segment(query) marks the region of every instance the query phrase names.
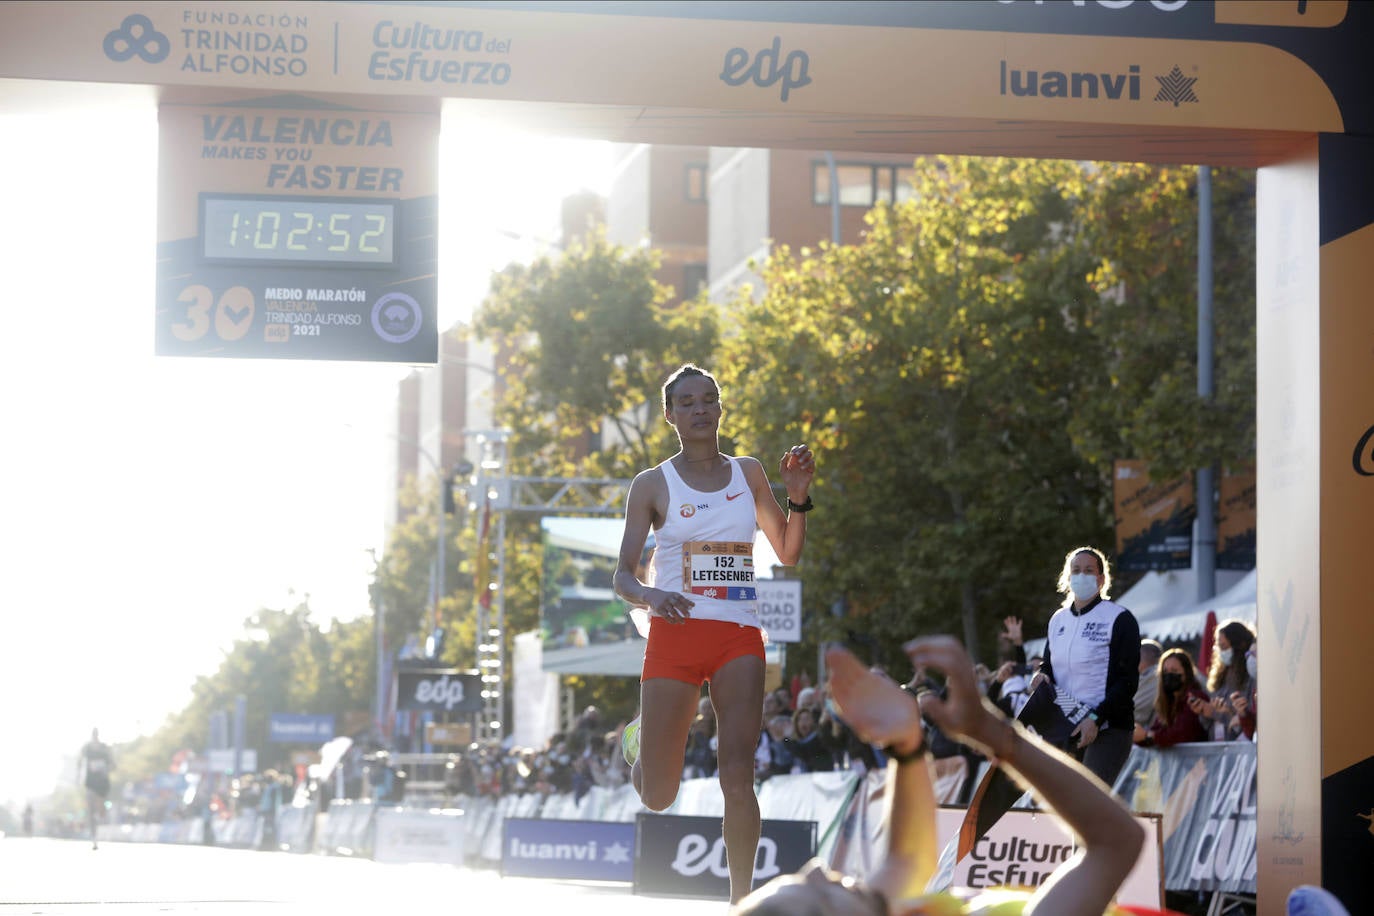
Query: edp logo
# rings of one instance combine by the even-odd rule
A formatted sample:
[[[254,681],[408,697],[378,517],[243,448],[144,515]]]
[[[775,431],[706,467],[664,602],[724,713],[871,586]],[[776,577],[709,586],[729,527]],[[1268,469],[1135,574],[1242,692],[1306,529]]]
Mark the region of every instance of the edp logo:
[[[730,86],[739,86],[749,81],[762,88],[770,87],[781,81],[781,102],[787,102],[791,90],[804,87],[813,82],[808,74],[809,58],[806,52],[798,50],[790,52],[780,64],[781,50],[781,37],[775,37],[770,47],[760,50],[751,57],[750,52],[741,47],[732,48],[726,53],[720,79]]]
[[[680,840],[675,857],[671,864],[673,870],[683,876],[694,877],[708,870],[718,878],[729,878],[729,872],[723,838],[716,838],[712,844],[701,834],[687,834]],[[765,881],[781,873],[777,860],[778,846],[770,837],[764,836],[760,838],[756,857],[753,877],[755,881]]]

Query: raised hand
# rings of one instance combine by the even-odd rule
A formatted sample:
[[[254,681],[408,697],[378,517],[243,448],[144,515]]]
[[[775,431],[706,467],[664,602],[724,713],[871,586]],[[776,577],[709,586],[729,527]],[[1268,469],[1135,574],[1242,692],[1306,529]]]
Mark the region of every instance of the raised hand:
[[[815,457],[811,449],[804,443],[792,447],[782,454],[779,464],[779,476],[788,493],[788,497],[799,503],[804,502],[815,472]],[[801,499],[795,499],[796,495],[801,495]]]
[[[845,723],[863,740],[875,745],[884,746],[907,742],[920,732],[920,711],[914,698],[900,688],[890,677],[870,669],[848,650],[840,646],[827,647],[825,656],[831,695]]]
[[[1020,617],[1012,616],[1008,616],[1003,620],[1004,628],[1004,633],[1013,645],[1023,645],[1023,623]]]
[[[951,636],[920,637],[902,646],[914,665],[936,670],[944,674],[946,681],[946,696],[942,699],[933,693],[923,696],[921,709],[948,735],[986,744],[991,730],[997,727],[1001,717],[985,704],[976,684],[972,662],[963,646]]]

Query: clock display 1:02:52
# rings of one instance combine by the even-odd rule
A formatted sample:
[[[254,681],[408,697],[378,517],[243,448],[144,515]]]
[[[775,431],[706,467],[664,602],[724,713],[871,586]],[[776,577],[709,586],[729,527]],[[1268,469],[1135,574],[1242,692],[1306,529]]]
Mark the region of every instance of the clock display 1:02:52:
[[[396,206],[393,202],[276,197],[262,198],[201,195],[201,235],[203,256],[208,260],[244,262],[304,262],[386,266],[394,264]]]

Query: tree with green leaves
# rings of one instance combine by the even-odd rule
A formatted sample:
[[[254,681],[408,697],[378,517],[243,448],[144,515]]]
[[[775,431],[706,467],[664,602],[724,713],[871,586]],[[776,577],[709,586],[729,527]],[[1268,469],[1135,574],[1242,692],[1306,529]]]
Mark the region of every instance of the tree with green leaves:
[[[543,257],[529,266],[512,265],[496,276],[490,293],[474,317],[474,334],[497,345],[506,390],[496,407],[497,421],[513,431],[509,449],[512,473],[535,476],[627,477],[667,456],[672,436],[657,407],[662,380],[682,362],[708,360],[720,341],[717,312],[705,299],[677,302],[675,290],[654,280],[660,257],[655,250],[611,245],[599,231],[571,243],[560,258]],[[600,443],[600,448],[586,449],[587,442]]]
[[[1123,172],[1068,162],[943,157],[917,161],[912,199],[871,211],[863,243],[794,252],[780,248],[762,268],[763,296],[744,289],[731,306],[741,332],[726,339],[722,375],[737,437],[748,451],[767,455],[800,438],[818,451],[817,506],[805,567],[807,649],[830,637],[869,644],[874,660],[901,666],[893,636],[958,631],[973,653],[1009,613],[1025,618],[1032,633],[1058,601],[1052,585],[1065,549],[1077,543],[1112,544],[1111,461],[1128,443],[1112,433],[1132,411],[1115,389],[1130,357],[1130,334],[1113,333],[1117,293],[1106,277],[1169,272],[1179,312],[1193,261],[1185,258],[1109,257],[1125,245],[1143,248],[1152,225],[1093,226],[1110,199],[1130,199],[1127,176],[1148,185],[1151,169]],[[1187,416],[1161,416],[1160,423],[1132,441],[1134,456],[1151,458],[1192,422]],[[1181,214],[1188,209],[1186,192],[1156,169],[1153,184]],[[1103,239],[1114,232],[1134,241],[1109,249]],[[1178,337],[1173,328],[1159,332],[1159,341]],[[1142,365],[1132,378],[1149,377]]]
[[[1245,467],[1253,462],[1255,447],[1255,171],[1213,168],[1213,309],[1215,366],[1214,397],[1206,402],[1197,395],[1197,283],[1198,217],[1196,196],[1197,168],[1111,163],[1099,167],[1080,219],[1087,244],[1102,261],[1090,279],[1101,301],[1094,332],[1102,341],[1111,368],[1103,395],[1082,406],[1083,421],[1076,429],[1075,445],[1090,461],[1109,464],[1113,458],[1136,458],[1149,461],[1154,479],[1168,480],[1204,466]]]

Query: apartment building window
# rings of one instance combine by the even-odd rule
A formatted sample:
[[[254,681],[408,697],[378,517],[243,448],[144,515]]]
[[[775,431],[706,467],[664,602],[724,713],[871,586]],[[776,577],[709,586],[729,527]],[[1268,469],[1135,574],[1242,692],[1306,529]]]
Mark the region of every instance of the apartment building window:
[[[839,203],[843,206],[872,207],[877,201],[900,202],[912,197],[913,167],[855,163],[837,163],[835,169],[838,186]],[[815,162],[813,166],[813,204],[828,205],[832,203],[832,194],[830,169],[825,162]]]
[[[685,197],[688,202],[706,202],[707,196],[708,165],[701,163],[691,163],[686,166],[685,175]]]
[[[707,263],[688,263],[683,266],[684,283],[681,295],[684,300],[689,300],[695,297],[707,284],[708,278]]]

